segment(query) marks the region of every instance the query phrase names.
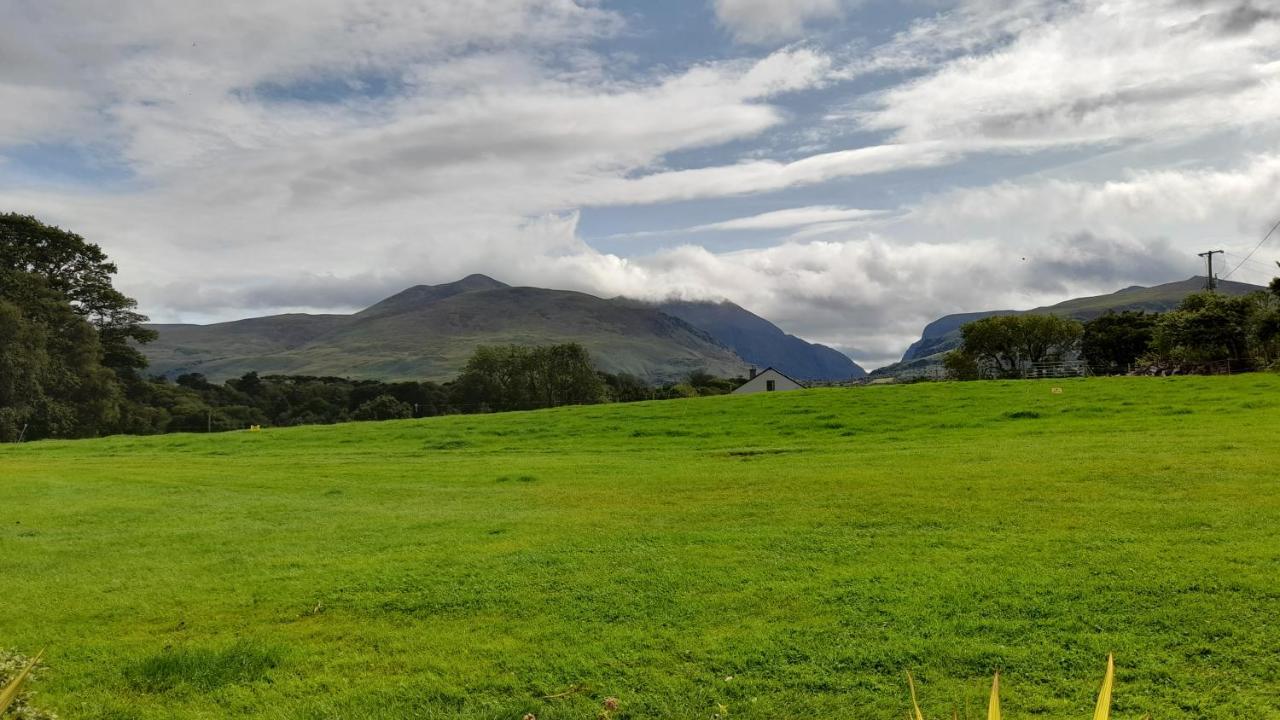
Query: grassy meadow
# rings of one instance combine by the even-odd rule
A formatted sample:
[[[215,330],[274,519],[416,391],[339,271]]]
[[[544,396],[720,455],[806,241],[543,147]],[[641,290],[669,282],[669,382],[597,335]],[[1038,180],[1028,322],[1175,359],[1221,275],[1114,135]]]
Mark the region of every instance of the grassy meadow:
[[[993,670],[1000,669],[1008,718],[1089,718],[1109,650],[1117,659],[1117,718],[1280,718],[1280,375],[1223,378],[1124,379],[886,386],[237,433],[0,445],[0,644],[31,654],[46,646],[49,669],[36,685],[41,703],[68,718],[376,718],[595,719],[606,696],[621,699],[615,718],[901,718],[910,706],[904,671],[914,671],[926,716],[978,717]]]

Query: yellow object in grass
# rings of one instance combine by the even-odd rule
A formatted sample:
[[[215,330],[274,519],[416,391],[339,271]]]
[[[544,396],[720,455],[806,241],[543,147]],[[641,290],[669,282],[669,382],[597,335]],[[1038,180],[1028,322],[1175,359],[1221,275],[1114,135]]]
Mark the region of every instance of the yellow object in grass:
[[[21,687],[40,660],[43,654],[42,650],[35,658],[31,660],[23,670],[6,686],[0,692],[0,715],[5,713],[18,697]]]
[[[1113,655],[1109,653],[1106,672],[1098,700],[1094,715],[1094,720],[1109,720],[1110,714],[1112,692],[1114,680],[1114,664]]]
[[[1114,682],[1114,657],[1109,653],[1106,672],[1095,710],[1093,720],[1110,720],[1111,699]],[[1000,676],[998,670],[993,679],[988,708],[987,720],[1001,720],[1002,716],[1000,706]],[[910,720],[925,720],[918,704],[913,676],[908,672],[908,677],[913,713]]]

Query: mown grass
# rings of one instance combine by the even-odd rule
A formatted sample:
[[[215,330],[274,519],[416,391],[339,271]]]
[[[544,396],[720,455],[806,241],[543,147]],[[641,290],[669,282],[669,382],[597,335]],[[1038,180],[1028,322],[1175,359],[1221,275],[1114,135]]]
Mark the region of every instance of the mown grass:
[[[1117,654],[1116,718],[1259,718],[1280,716],[1280,377],[1256,375],[1225,378],[1125,379],[874,387],[203,436],[189,435],[0,446],[0,644],[49,651],[40,699],[69,718],[521,718],[595,718],[605,696],[621,698],[620,718],[759,718],[901,718],[910,706],[904,670],[915,672],[926,716],[949,716],[953,705],[979,716],[993,671],[1000,670],[1006,717],[1089,718],[1108,650]]]

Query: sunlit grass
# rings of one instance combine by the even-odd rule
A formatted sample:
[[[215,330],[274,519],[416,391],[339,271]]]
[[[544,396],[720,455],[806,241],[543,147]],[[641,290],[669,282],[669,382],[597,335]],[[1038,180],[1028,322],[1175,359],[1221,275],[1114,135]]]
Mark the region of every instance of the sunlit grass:
[[[1117,653],[1113,718],[1234,718],[1280,716],[1279,686],[1280,516],[1280,378],[1257,375],[1226,378],[1136,379],[878,387],[216,435],[189,435],[0,447],[1,644],[29,652],[49,646],[40,699],[68,718],[522,718],[596,718],[606,697],[619,698],[614,718],[809,717],[901,718],[913,708],[903,672],[913,669],[925,717],[981,717],[998,670],[1005,718],[1087,718],[1095,706],[1101,658]]]

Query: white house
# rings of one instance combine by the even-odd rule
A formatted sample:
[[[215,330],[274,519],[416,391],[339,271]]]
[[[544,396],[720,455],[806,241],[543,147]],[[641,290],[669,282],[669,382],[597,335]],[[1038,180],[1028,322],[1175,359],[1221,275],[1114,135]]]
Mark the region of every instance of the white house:
[[[751,394],[765,392],[785,391],[802,389],[806,386],[771,367],[757,373],[753,367],[751,371],[750,379],[745,383],[733,391],[733,394]]]

